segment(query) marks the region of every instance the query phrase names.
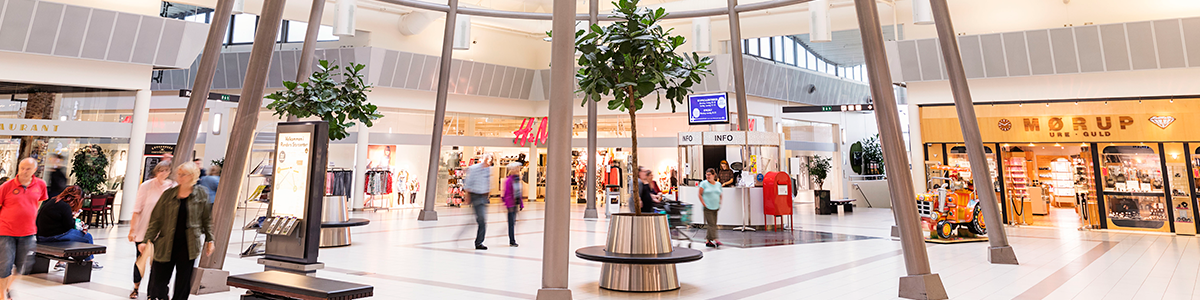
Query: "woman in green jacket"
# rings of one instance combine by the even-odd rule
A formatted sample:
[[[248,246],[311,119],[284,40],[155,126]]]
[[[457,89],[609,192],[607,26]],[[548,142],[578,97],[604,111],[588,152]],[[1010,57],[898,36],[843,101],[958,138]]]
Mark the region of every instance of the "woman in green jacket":
[[[211,212],[206,191],[195,188],[199,175],[199,169],[195,164],[183,163],[174,170],[179,185],[165,190],[152,212],[145,236],[145,240],[153,244],[154,253],[148,290],[148,299],[168,299],[168,282],[175,270],[175,282],[173,296],[169,299],[180,300],[187,300],[189,295],[195,263],[202,248],[206,255],[211,255],[214,249],[213,241]]]

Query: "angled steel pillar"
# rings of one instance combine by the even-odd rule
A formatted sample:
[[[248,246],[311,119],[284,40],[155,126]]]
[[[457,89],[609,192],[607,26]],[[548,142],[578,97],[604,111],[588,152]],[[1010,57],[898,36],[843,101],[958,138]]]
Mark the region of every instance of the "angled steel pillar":
[[[191,94],[176,144],[174,156],[179,157],[171,162],[172,170],[182,162],[191,162],[191,153],[193,152],[201,121],[204,114],[205,106],[213,80],[221,50],[232,15],[233,0],[219,0],[213,13],[213,17],[203,50]]]
[[[949,81],[970,164],[980,171],[971,172],[977,191],[984,191],[977,194],[983,210],[985,224],[988,230],[989,248],[989,262],[996,264],[1019,264],[1012,247],[1008,243],[1006,233],[1002,223],[998,203],[995,196],[993,183],[987,168],[986,156],[968,84],[963,67],[960,51],[946,0],[931,0],[930,2]]]
[[[537,293],[537,300],[571,300],[572,296],[569,286],[568,273],[570,250],[570,239],[569,234],[571,197],[570,193],[571,163],[570,153],[571,149],[572,121],[575,79],[569,75],[574,73],[574,41],[576,0],[554,0],[552,28],[559,38],[552,39],[551,82],[549,99],[546,178],[547,184],[542,267],[542,284]]]
[[[313,57],[315,50],[315,46],[318,40],[318,35],[322,17],[325,6],[325,0],[311,0],[313,1],[307,25],[305,38],[302,46],[300,59],[298,63],[296,83],[300,83],[307,82],[312,73]],[[289,122],[299,121],[298,117],[288,115],[287,120]],[[355,173],[356,175],[362,173]]]
[[[884,157],[888,183],[891,188],[890,194],[899,229],[907,276],[900,278],[899,297],[912,299],[947,299],[948,297],[939,276],[931,271],[916,206],[914,188],[899,120],[897,105],[894,92],[891,86],[892,81],[886,56],[876,4],[875,0],[855,0],[858,24],[862,34],[863,45],[871,92],[876,108],[876,115]]]
[[[728,11],[730,31],[730,49],[734,80],[734,86],[737,105],[738,123],[739,130],[745,131],[749,129],[748,120],[747,95],[745,85],[743,62],[743,54],[739,15],[736,9],[737,4],[737,0],[728,0]]]
[[[587,120],[588,124],[587,147],[586,185],[586,207],[584,214],[584,219],[598,219],[598,213],[596,207],[596,198],[597,178],[596,174],[597,160],[597,103],[592,99],[588,99],[587,104],[588,115]],[[589,27],[598,23],[598,0],[589,0]]]
[[[446,16],[441,56],[439,63],[434,122],[428,163],[427,180],[424,206],[417,217],[419,221],[436,221],[438,217],[434,207],[437,193],[433,191],[438,187],[438,174],[444,122],[449,81],[449,75],[452,56],[452,43],[454,39],[454,30],[458,12],[458,0],[448,0],[449,9]]]

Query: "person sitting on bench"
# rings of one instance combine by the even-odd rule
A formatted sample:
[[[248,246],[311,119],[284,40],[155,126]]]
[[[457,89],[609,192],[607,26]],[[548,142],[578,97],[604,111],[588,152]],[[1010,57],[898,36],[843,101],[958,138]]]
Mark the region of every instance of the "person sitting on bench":
[[[37,232],[37,242],[43,243],[65,241],[72,241],[93,244],[93,236],[76,228],[75,215],[82,209],[82,189],[78,186],[67,186],[58,196],[41,204],[36,218]],[[64,262],[59,262],[54,266],[55,270],[62,270],[66,267]],[[93,261],[92,268],[97,269],[104,268],[99,264]],[[91,261],[94,256],[89,256],[84,260]]]

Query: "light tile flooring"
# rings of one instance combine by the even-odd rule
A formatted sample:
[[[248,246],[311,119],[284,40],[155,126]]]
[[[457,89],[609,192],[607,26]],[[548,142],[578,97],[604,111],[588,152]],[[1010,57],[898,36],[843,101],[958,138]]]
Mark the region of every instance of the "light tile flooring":
[[[1080,232],[1073,229],[1009,228],[1010,241],[1022,263],[1018,266],[989,264],[986,260],[986,243],[926,245],[934,272],[939,274],[951,299],[1200,299],[1200,289],[1196,288],[1200,266],[1200,245],[1197,237],[1104,231]],[[354,217],[371,218],[371,226],[355,228],[353,246],[322,250],[320,258],[328,267],[318,273],[320,277],[374,285],[376,299],[533,299],[541,281],[541,264],[544,217],[541,203],[532,204],[521,214],[517,229],[520,248],[508,248],[504,213],[494,204],[489,217],[487,252],[472,249],[474,226],[470,208],[439,208],[439,222],[417,222],[417,210],[355,213]],[[898,242],[887,238],[893,221],[890,210],[858,208],[852,214],[813,216],[811,203],[798,206],[797,225],[806,230],[883,237],[879,239],[742,249],[736,248],[706,249],[703,261],[678,265],[683,289],[661,293],[623,293],[598,289],[599,264],[571,257],[569,284],[575,299],[895,299],[904,267]],[[109,253],[96,258],[107,267],[94,273],[92,282],[72,285],[57,284],[57,274],[24,277],[15,287],[19,299],[125,299],[130,290],[134,246],[126,241],[127,226],[111,229],[92,229],[98,243],[108,245]],[[582,220],[583,205],[572,205],[570,249],[603,244],[607,222]],[[238,258],[240,236],[236,231],[225,267],[234,274],[262,271],[255,258]],[[243,291],[236,289],[230,292],[192,297],[196,299],[236,299]]]

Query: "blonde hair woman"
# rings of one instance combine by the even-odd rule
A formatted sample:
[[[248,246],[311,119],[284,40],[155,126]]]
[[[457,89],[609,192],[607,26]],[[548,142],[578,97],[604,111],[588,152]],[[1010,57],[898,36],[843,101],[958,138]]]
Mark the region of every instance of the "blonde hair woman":
[[[148,299],[167,299],[168,291],[167,283],[174,272],[175,280],[173,296],[168,299],[185,300],[189,295],[195,263],[202,249],[206,255],[211,255],[214,249],[212,230],[211,206],[207,203],[208,197],[204,189],[195,187],[199,176],[199,169],[195,164],[185,163],[179,165],[175,170],[175,178],[179,181],[179,185],[166,190],[160,198],[150,217],[150,222],[145,235],[146,240],[154,244],[154,254],[148,291]]]

